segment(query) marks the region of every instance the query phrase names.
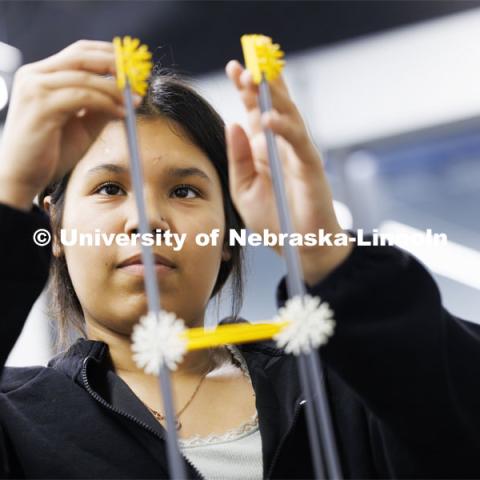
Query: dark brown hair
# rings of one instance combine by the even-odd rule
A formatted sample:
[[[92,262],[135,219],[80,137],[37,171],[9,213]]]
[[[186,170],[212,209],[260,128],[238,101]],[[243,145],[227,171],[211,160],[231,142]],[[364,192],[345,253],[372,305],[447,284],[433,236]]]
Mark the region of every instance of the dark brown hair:
[[[196,92],[185,80],[174,73],[156,67],[151,77],[148,91],[141,104],[136,111],[138,117],[147,119],[158,117],[171,121],[173,127],[180,127],[180,133],[186,136],[207,155],[214,166],[220,178],[224,205],[226,230],[245,228],[241,218],[233,204],[229,191],[224,122],[210,104]],[[68,271],[64,254],[59,257],[52,257],[48,292],[50,316],[55,320],[56,339],[54,349],[58,351],[67,348],[76,335],[86,336],[84,319],[81,306],[72,284]],[[231,259],[222,263],[211,297],[219,296],[229,277],[231,293],[231,315],[238,316],[243,301],[244,284],[244,255],[242,247],[237,244],[229,247],[231,252]],[[64,177],[45,188],[39,196],[39,204],[43,207],[43,200],[47,195],[51,195],[50,217],[53,235],[60,238],[66,189],[72,172],[68,172]]]

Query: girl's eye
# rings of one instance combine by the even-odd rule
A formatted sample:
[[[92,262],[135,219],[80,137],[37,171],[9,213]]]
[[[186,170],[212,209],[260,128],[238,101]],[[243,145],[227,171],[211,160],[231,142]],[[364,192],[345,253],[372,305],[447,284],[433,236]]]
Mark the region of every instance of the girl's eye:
[[[105,183],[97,189],[95,193],[99,193],[103,190],[105,191],[107,196],[114,196],[118,195],[118,192],[122,192],[123,190],[120,186],[114,183]]]
[[[179,185],[173,189],[172,193],[176,194],[177,197],[182,198],[194,198],[200,195],[197,189],[193,188],[192,186],[186,185]],[[192,197],[190,192],[191,192],[193,192],[194,196]]]

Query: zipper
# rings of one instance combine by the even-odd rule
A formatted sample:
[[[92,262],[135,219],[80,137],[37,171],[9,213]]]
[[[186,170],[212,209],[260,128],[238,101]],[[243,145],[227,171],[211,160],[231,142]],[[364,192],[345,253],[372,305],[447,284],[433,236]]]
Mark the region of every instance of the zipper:
[[[99,403],[104,407],[111,411],[120,415],[127,418],[151,433],[160,440],[164,440],[156,431],[147,424],[133,416],[125,412],[114,407],[103,399],[99,394],[92,389],[88,381],[87,374],[87,369],[88,361],[93,357],[86,357],[83,361],[81,374],[83,383],[88,393]],[[205,480],[205,479],[195,466],[180,452],[180,453],[184,460],[192,469],[196,473],[200,479]]]
[[[276,450],[274,455],[268,472],[265,479],[270,479],[273,469],[279,456],[281,450],[288,436],[297,422],[298,418],[301,408],[306,402],[305,400],[301,400],[295,407],[294,416],[291,424],[289,428],[282,438]]]

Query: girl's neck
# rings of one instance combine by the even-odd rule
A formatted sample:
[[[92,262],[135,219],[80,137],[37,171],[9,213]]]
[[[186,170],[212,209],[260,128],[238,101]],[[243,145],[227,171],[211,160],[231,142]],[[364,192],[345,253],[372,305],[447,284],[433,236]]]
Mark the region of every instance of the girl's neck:
[[[130,336],[116,332],[103,326],[94,321],[86,321],[87,329],[87,337],[92,340],[97,340],[105,342],[109,347],[109,351],[112,363],[116,372],[131,375],[144,375],[143,370],[138,367],[132,357],[131,342]],[[230,359],[230,354],[224,347],[214,349],[198,350],[186,353],[182,362],[178,365],[176,370],[171,371],[171,375],[175,377],[201,376],[208,372],[217,368]]]

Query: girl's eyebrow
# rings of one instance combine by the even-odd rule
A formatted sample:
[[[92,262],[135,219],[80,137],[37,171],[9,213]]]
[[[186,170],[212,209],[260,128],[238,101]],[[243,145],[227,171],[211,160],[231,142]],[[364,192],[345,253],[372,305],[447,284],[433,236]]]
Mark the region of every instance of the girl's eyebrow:
[[[89,176],[93,175],[98,172],[105,171],[111,172],[112,173],[123,174],[127,174],[129,173],[129,169],[117,164],[109,163],[104,163],[106,164],[101,164],[94,167],[87,171],[86,175]]]
[[[210,177],[202,170],[196,167],[182,167],[184,168],[176,167],[171,167],[166,169],[166,175],[170,177],[178,178],[182,178],[192,176],[196,176],[206,180],[211,183]]]
[[[194,176],[204,179],[211,183],[212,182],[209,176],[202,170],[197,167],[170,167],[165,170],[165,174],[169,177],[174,178],[183,178],[187,177]],[[123,166],[117,164],[109,163],[105,163],[93,167],[87,171],[86,175],[89,176],[96,174],[97,172],[106,171],[113,173],[120,174],[129,174],[129,169]]]

